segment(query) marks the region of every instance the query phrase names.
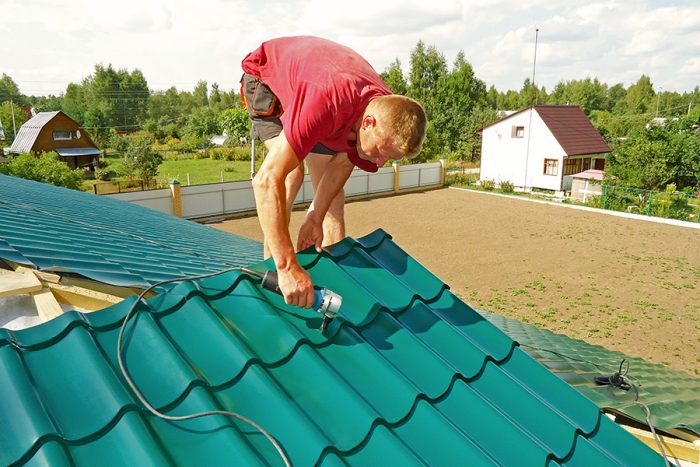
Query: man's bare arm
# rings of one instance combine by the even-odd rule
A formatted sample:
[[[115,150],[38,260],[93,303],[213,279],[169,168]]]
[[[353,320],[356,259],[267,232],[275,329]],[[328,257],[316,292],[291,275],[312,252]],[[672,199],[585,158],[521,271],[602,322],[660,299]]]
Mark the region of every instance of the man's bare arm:
[[[253,185],[256,201],[256,206],[261,227],[271,254],[277,268],[280,288],[285,298],[286,303],[303,307],[310,307],[313,303],[313,285],[307,272],[298,264],[286,221],[285,180],[288,174],[300,164],[283,131],[271,145],[270,150],[253,181]]]
[[[333,199],[340,192],[353,171],[354,166],[349,160],[346,153],[338,153],[328,164],[326,169],[319,183],[313,200],[307,212],[306,218],[300,230],[297,242],[297,251],[302,250],[310,246],[315,245],[317,251],[320,253],[323,241],[323,221]]]

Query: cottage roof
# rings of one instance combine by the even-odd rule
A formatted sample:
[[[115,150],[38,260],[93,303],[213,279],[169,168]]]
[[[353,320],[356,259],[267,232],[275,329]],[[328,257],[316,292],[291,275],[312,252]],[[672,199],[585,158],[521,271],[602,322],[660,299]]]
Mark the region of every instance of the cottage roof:
[[[10,149],[10,152],[15,153],[23,153],[31,151],[43,127],[56,117],[57,115],[61,114],[70,119],[66,114],[60,111],[56,111],[52,112],[40,112],[23,124],[18,133]],[[91,139],[86,135],[87,139],[94,145]]]

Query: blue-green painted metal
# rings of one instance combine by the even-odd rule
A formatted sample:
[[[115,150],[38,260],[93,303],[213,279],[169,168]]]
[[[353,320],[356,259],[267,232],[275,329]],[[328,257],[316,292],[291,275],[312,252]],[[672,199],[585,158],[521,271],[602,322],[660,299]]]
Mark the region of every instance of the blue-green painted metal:
[[[324,334],[318,330],[321,318],[315,311],[286,306],[280,296],[261,289],[255,280],[237,271],[180,285],[137,306],[140,312],[128,327],[124,357],[130,373],[148,399],[166,413],[180,415],[205,410],[234,410],[260,423],[281,443],[294,465],[585,465],[662,465],[659,456],[609,420],[598,407],[521,350],[511,339],[451,293],[448,287],[398,247],[384,231],[378,231],[358,241],[347,239],[320,255],[306,251],[298,256],[315,281],[344,296],[343,308]],[[248,426],[219,416],[179,423],[165,422],[148,414],[128,390],[116,363],[116,340],[122,319],[134,298],[92,314],[67,313],[42,326],[15,332],[0,329],[0,415],[5,427],[0,433],[0,464],[59,465],[281,465],[280,457],[264,437]],[[253,266],[262,270],[271,263]]]
[[[245,265],[262,259],[262,244],[253,241],[130,203],[0,174],[0,258],[42,270],[72,272],[102,282],[122,286],[146,286],[165,279],[213,272],[227,267]]]
[[[594,376],[608,376],[618,371],[621,361],[626,360],[623,370],[628,368],[628,378],[637,385],[639,400],[648,405],[652,413],[655,427],[682,438],[693,440],[700,436],[700,379],[664,366],[647,362],[641,358],[629,357],[620,352],[610,350],[495,314],[480,309],[481,314],[520,344],[523,350],[599,406],[617,412],[646,424],[646,415],[643,408],[634,402],[638,394],[632,389],[627,391],[611,386],[601,386],[594,383]]]

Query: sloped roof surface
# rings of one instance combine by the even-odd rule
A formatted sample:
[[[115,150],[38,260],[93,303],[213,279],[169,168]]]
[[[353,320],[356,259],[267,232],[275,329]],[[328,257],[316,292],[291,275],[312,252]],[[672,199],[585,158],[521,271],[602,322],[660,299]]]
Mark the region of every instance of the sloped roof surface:
[[[216,271],[232,266],[248,264],[262,260],[262,247],[260,243],[133,204],[114,199],[8,176],[0,175],[0,258],[46,271],[70,271],[101,282],[122,286],[145,286],[165,279]]]
[[[315,280],[343,296],[343,307],[324,335],[318,329],[321,317],[314,311],[285,306],[281,297],[259,289],[247,276],[232,272],[179,286],[148,301],[152,313],[142,312],[135,320],[124,354],[129,371],[148,399],[167,413],[182,414],[214,409],[234,410],[258,422],[280,442],[294,465],[454,465],[614,465],[662,465],[660,457],[605,417],[596,406],[523,352],[513,341],[449,292],[449,288],[399,248],[383,230],[356,241],[348,238],[321,255],[302,252],[298,257]],[[169,424],[146,414],[132,396],[117,369],[115,349],[120,322],[131,304],[130,300],[87,316],[72,312],[40,326],[12,333],[0,329],[0,419],[12,421],[12,430],[0,430],[0,464],[15,463],[62,465],[200,465],[282,463],[271,445],[250,427],[219,417]]]
[[[626,391],[609,386],[599,386],[593,383],[594,376],[608,376],[619,370],[620,363],[626,358],[629,363],[628,377],[639,387],[639,400],[648,405],[652,413],[655,427],[687,439],[689,431],[695,437],[700,436],[700,379],[659,365],[647,362],[640,358],[628,357],[620,352],[610,350],[495,314],[480,310],[481,314],[522,345],[522,349],[602,408],[610,408],[646,424],[644,409],[634,402],[636,394],[633,390]]]
[[[10,151],[14,153],[22,153],[31,151],[32,148],[36,139],[44,125],[54,118],[61,111],[55,111],[53,112],[40,112],[23,124],[19,130],[16,137],[11,146]]]
[[[568,156],[603,153],[611,152],[611,149],[583,112],[578,106],[548,106],[534,106],[537,112]]]

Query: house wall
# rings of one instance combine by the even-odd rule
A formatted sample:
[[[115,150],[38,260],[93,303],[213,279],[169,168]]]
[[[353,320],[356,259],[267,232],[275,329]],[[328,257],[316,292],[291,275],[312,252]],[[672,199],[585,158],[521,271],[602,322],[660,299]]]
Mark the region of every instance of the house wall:
[[[96,148],[96,146],[89,137],[86,131],[82,130],[76,122],[63,114],[59,113],[44,126],[39,133],[32,148],[36,152],[46,152],[51,151],[57,148]],[[54,141],[53,136],[53,131],[68,131],[72,133],[73,137],[69,140],[60,140]],[[80,130],[80,138],[75,138],[76,130]]]
[[[516,186],[523,186],[555,190],[561,190],[564,151],[537,113],[527,110],[505,119],[483,130],[482,135],[481,180],[488,179],[495,180],[498,184],[502,181],[510,181]],[[544,159],[557,159],[558,168],[556,176],[544,174]],[[524,127],[523,138],[512,137],[512,128],[519,126]],[[529,132],[528,126],[530,122],[530,112],[532,112],[532,127]],[[529,152],[527,144],[529,136],[530,140]]]

